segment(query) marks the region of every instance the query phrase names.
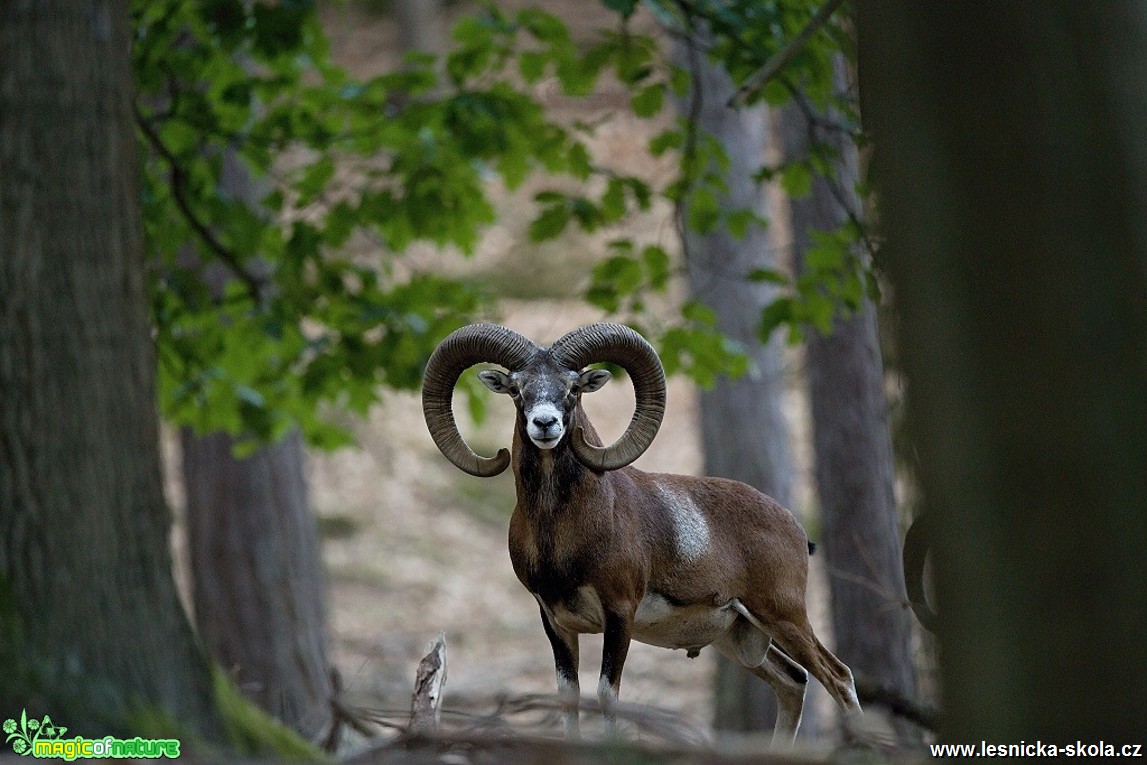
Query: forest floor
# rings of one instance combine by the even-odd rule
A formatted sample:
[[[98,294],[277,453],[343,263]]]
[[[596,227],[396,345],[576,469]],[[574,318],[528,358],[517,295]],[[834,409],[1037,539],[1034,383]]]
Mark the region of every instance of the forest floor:
[[[554,692],[553,662],[535,602],[512,572],[506,545],[508,521],[515,500],[512,475],[475,479],[458,471],[441,456],[425,429],[418,394],[387,391],[366,421],[349,422],[359,447],[308,457],[312,505],[319,520],[328,579],[333,661],[354,704],[393,716],[398,723],[408,714],[415,670],[428,640],[444,630],[450,659],[444,702],[448,720],[495,711],[500,697]],[[500,193],[499,222],[488,230],[476,255],[465,262],[456,254],[416,250],[406,256],[411,263],[453,268],[486,281],[503,298],[494,319],[543,344],[573,328],[603,318],[578,297],[588,281],[589,266],[609,236],[571,235],[541,246],[530,245],[525,233],[529,221],[528,188],[514,194]],[[698,658],[634,643],[627,659],[622,700],[655,705],[680,713],[682,725],[708,732],[712,719],[713,653],[705,650]],[[648,137],[670,121],[640,121],[625,114],[620,91],[573,104],[553,93],[552,82],[537,86],[553,108],[574,117],[601,117],[593,147],[599,162],[665,178],[672,168],[644,153]],[[397,33],[389,19],[358,4],[335,3],[321,6],[337,60],[358,76],[375,73],[397,64]],[[667,417],[658,438],[636,466],[648,471],[700,473],[696,392],[688,380],[670,380]],[[513,414],[508,399],[491,396],[486,419],[480,426],[466,420],[464,403],[459,405],[463,433],[478,451],[489,454],[510,442]],[[605,439],[619,436],[632,411],[632,390],[625,381],[586,398],[586,407]],[[656,208],[626,225],[625,233],[676,251],[676,231],[669,208]],[[576,37],[606,23],[598,3],[560,0],[541,4],[569,20]],[[826,613],[824,575],[815,557],[809,603],[818,633],[831,645]],[[601,636],[583,637],[581,667],[585,697],[595,697]],[[787,405],[797,444],[807,444],[804,400],[795,382]],[[808,504],[808,454],[798,452],[798,517]],[[827,695],[818,689],[813,704],[828,706]],[[453,3],[450,13],[460,13],[467,5]],[[790,358],[794,381],[799,358]]]

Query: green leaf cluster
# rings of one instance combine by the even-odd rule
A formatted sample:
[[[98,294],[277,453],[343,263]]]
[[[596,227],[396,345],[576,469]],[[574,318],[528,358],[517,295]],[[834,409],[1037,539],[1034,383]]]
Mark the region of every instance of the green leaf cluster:
[[[298,424],[313,444],[342,445],[349,436],[323,417],[331,409],[366,412],[383,387],[416,388],[428,354],[445,334],[486,311],[490,297],[476,284],[419,271],[401,257],[404,250],[420,241],[467,256],[496,215],[487,190],[495,177],[512,190],[537,171],[565,178],[564,185],[537,192],[529,237],[539,243],[576,228],[589,233],[618,226],[662,197],[684,212],[684,224],[701,233],[724,227],[737,237],[763,222],[753,211],[722,208],[728,158],[719,143],[682,118],[649,141],[651,155],[679,154],[681,172],[665,184],[597,166],[584,139],[593,126],[554,122],[530,86],[552,78],[568,98],[591,94],[605,73],[628,89],[631,113],[647,119],[663,113],[668,95],[686,96],[691,73],[666,61],[658,42],[629,28],[636,2],[602,1],[619,16],[616,29],[601,30],[589,44],[574,40],[562,20],[534,7],[508,13],[490,4],[458,21],[447,56],[411,55],[403,69],[360,81],[333,64],[311,0],[133,0],[133,54],[139,94],[135,105],[143,160],[143,203],[149,252],[162,411],[170,420],[202,430],[225,429],[249,448]],[[803,27],[818,5],[810,0],[654,2],[646,3],[670,27],[706,23],[713,34],[707,54],[720,59],[737,80],[747,77]],[[806,273],[790,283],[777,274],[754,276],[787,283],[786,295],[761,318],[762,336],[781,323],[827,327],[837,306],[854,306],[873,280],[854,253],[859,232],[841,230],[819,239]],[[667,291],[672,260],[662,247],[615,237],[591,272],[586,301],[610,313],[642,316],[649,295]],[[677,324],[657,332],[668,369],[686,372],[703,383],[745,370],[744,356],[720,336],[703,306],[689,304]],[[831,57],[847,43],[839,24],[820,31],[763,97],[776,104],[790,97],[794,83],[823,103],[832,101]],[[762,181],[776,172],[791,195],[806,192],[814,175],[832,167],[826,154],[761,174]]]
[[[860,243],[862,233],[855,224],[846,224],[837,230],[825,232],[815,231],[811,234],[813,242],[806,252],[803,271],[794,281],[775,271],[761,270],[748,274],[749,279],[784,285],[786,294],[776,299],[763,310],[758,327],[758,335],[761,342],[767,342],[773,331],[783,325],[788,327],[789,343],[796,344],[803,340],[806,326],[826,335],[832,331],[835,318],[843,313],[859,310],[866,298],[875,300],[879,298],[879,289],[875,277],[861,256]]]
[[[795,279],[776,271],[758,270],[745,277],[782,286],[782,295],[764,309],[759,321],[759,338],[763,343],[779,325],[788,326],[790,342],[799,342],[809,326],[822,333],[830,332],[835,315],[859,309],[865,296],[876,296],[878,284],[860,245],[871,245],[855,217],[833,232],[815,232],[803,273]],[[755,96],[776,107],[787,103],[800,93],[802,108],[821,111],[831,108],[836,123],[819,126],[808,155],[776,167],[763,167],[754,175],[760,183],[776,179],[790,199],[809,195],[815,178],[832,177],[839,150],[825,131],[848,131],[861,140],[854,95],[837,93],[833,69],[840,54],[853,58],[854,46],[844,13],[838,13],[828,24],[818,30],[774,80]],[[749,79],[806,26],[823,4],[818,0],[652,0],[648,4],[662,23],[685,34],[706,29],[705,55],[721,63],[738,84]],[[682,225],[702,234],[722,228],[741,238],[752,225],[766,225],[752,210],[723,210],[720,203],[728,160],[721,147],[684,118],[677,125],[654,136],[648,147],[654,157],[673,150],[682,154],[679,177],[665,189],[665,196],[678,205]]]
[[[512,189],[535,170],[589,177],[588,151],[569,131],[550,120],[537,100],[512,83],[504,71],[524,35],[573,83],[591,76],[561,22],[541,12],[523,11],[511,20],[492,8],[459,24],[442,82],[432,56],[412,57],[405,69],[359,82],[331,62],[326,39],[309,0],[241,2],[237,0],[135,0],[133,54],[139,94],[136,105],[144,162],[144,218],[150,257],[162,410],[170,420],[204,431],[224,429],[251,446],[301,425],[310,442],[327,447],[345,443],[349,436],[321,416],[332,408],[363,412],[377,399],[379,387],[416,388],[426,359],[441,337],[482,311],[488,298],[478,286],[400,266],[402,251],[419,241],[467,254],[473,251],[483,228],[495,219],[487,183],[494,174]],[[570,208],[583,225],[621,218],[617,189],[609,188],[604,201]],[[640,181],[622,181],[622,195],[642,196]]]

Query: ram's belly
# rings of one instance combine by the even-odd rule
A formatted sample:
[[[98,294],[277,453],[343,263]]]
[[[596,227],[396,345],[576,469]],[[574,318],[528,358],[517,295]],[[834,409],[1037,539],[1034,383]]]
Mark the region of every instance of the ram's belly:
[[[721,606],[703,605],[674,605],[657,593],[648,593],[642,599],[635,615],[631,637],[639,642],[674,649],[698,649],[710,644],[727,633],[738,616],[732,601]],[[545,604],[539,596],[535,595],[551,622],[560,629],[582,634],[603,632],[605,619],[602,604],[593,587],[583,586],[561,603]]]
[[[731,603],[718,607],[707,605],[674,605],[656,593],[649,593],[640,602],[634,621],[632,638],[641,642],[662,647],[692,649],[708,645],[729,631],[737,615]]]

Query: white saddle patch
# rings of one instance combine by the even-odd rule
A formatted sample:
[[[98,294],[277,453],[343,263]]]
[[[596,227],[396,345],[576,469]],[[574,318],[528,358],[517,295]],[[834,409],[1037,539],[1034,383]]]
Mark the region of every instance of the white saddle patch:
[[[682,558],[689,561],[696,561],[708,550],[710,539],[708,524],[703,514],[690,496],[659,484],[657,490],[669,513],[672,524],[676,548]]]

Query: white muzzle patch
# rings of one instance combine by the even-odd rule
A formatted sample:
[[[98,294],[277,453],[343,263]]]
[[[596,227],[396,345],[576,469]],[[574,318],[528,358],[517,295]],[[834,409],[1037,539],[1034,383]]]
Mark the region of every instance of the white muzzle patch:
[[[564,434],[563,416],[561,410],[553,404],[548,402],[541,402],[532,407],[525,415],[527,427],[527,433],[534,444],[541,449],[551,449],[557,446]]]

